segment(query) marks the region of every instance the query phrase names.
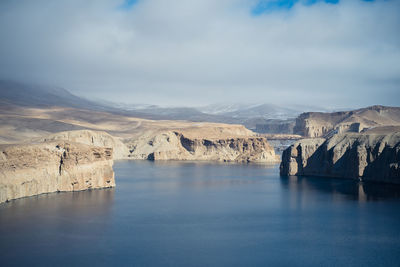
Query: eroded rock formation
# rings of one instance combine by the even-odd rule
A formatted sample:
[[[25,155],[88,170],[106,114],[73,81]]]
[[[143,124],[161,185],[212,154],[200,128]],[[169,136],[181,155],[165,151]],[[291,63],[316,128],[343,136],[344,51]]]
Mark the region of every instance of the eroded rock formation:
[[[47,193],[63,191],[76,191],[89,189],[106,188],[115,186],[114,173],[112,167],[113,163],[112,154],[113,152],[111,148],[96,147],[83,144],[60,141],[25,145],[4,145],[0,146],[0,203],[13,199]]]
[[[275,154],[274,150],[264,137],[248,136],[222,137],[207,138],[198,137],[188,134],[188,136],[181,132],[177,131],[166,131],[155,134],[146,134],[128,143],[131,151],[130,157],[136,159],[165,160],[206,160],[215,161],[238,162],[276,162],[280,160]]]
[[[316,112],[309,112],[301,114],[296,120],[296,123],[293,132],[306,137],[329,137],[336,133],[357,132],[362,132],[374,127],[391,126],[400,126],[400,108],[396,107],[374,106],[350,111],[328,113]]]
[[[112,148],[113,150],[113,159],[124,159],[128,157],[129,151],[126,145],[117,137],[112,136],[104,131],[80,130],[74,131],[66,131],[53,134],[46,137],[41,140],[45,142],[52,141],[63,141],[74,142],[101,147]]]
[[[308,139],[302,139],[286,149],[282,155],[282,161],[280,167],[280,171],[281,175],[306,175],[348,178],[395,183],[400,183],[400,132],[395,133],[381,134],[367,134],[357,133],[337,134],[326,140],[322,138]]]

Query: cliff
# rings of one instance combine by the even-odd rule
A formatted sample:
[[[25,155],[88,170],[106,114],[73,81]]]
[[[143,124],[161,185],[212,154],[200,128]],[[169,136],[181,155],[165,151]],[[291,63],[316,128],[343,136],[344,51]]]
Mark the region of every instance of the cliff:
[[[128,157],[129,151],[126,145],[117,137],[112,136],[109,134],[103,131],[79,130],[74,131],[66,131],[53,134],[40,140],[45,142],[52,141],[64,141],[73,142],[96,146],[100,147],[113,148],[113,159],[124,159]]]
[[[335,112],[331,113],[313,112],[302,113],[296,120],[295,126],[293,130],[294,133],[307,137],[328,137],[336,133],[357,132],[363,132],[371,128],[386,126],[400,126],[400,107],[371,106],[369,107],[351,111]]]
[[[234,162],[278,162],[279,160],[275,154],[274,150],[264,137],[248,136],[231,136],[231,137],[212,134],[209,135],[205,134],[207,138],[195,134],[195,132],[164,131],[162,132],[145,134],[136,139],[131,140],[128,144],[130,151],[130,157],[136,159],[165,160],[204,160]]]
[[[265,138],[257,137],[243,126],[235,125],[227,127],[202,125],[190,127],[185,129],[175,130],[148,131],[138,136],[128,139],[120,139],[105,132],[99,131],[83,130],[62,132],[51,135],[39,140],[44,142],[53,141],[62,141],[75,142],[102,147],[112,147],[114,154],[113,159],[122,159],[126,158],[135,159],[166,160],[199,160],[222,161],[247,162],[276,162],[277,160],[272,148]]]
[[[63,191],[75,191],[100,188],[114,187],[115,183],[113,170],[112,149],[92,146],[77,143],[61,142],[50,142],[34,144],[18,145],[4,145],[0,146],[0,203],[13,199],[47,193]]]
[[[322,138],[310,139],[303,139],[297,142],[285,150],[282,155],[282,161],[280,167],[280,173],[285,176],[290,175],[308,175],[358,179],[383,182],[400,183],[400,132],[395,133],[375,134],[356,133],[338,134],[326,140]]]

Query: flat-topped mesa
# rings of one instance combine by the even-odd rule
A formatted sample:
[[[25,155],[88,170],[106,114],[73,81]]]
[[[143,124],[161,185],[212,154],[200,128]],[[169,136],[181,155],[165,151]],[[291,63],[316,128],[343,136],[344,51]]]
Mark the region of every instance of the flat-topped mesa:
[[[295,126],[293,130],[295,134],[301,135],[305,137],[329,137],[336,133],[357,132],[362,132],[374,127],[391,126],[400,126],[400,107],[371,106],[369,107],[351,111],[335,112],[331,113],[315,112],[309,112],[301,114],[296,120]]]
[[[112,148],[96,147],[78,143],[60,142],[52,142],[22,145],[4,145],[0,146],[0,203],[6,201],[23,197],[38,195],[43,193],[47,193],[65,191],[75,191],[113,187],[115,186],[114,173],[112,167],[113,163]]]
[[[357,133],[337,134],[326,140],[322,138],[308,139],[302,139],[286,149],[282,155],[282,161],[280,167],[280,173],[285,176],[296,175],[300,175],[321,176],[367,180],[381,182],[400,183],[400,132],[395,133],[379,134]]]
[[[279,162],[279,158],[275,154],[274,150],[264,137],[250,136],[222,137],[206,138],[207,137],[196,136],[192,133],[186,134],[180,131],[166,131],[155,134],[144,135],[137,139],[132,141],[129,145],[131,149],[131,158],[138,159],[163,160],[195,160],[214,161],[237,162],[257,162],[274,163]]]

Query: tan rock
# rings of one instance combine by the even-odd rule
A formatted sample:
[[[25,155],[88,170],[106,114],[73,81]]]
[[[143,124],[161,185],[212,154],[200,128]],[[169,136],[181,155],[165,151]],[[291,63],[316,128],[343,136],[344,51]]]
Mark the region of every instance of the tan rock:
[[[112,156],[112,148],[95,147],[77,143],[62,142],[54,142],[25,145],[6,145],[0,146],[0,203],[13,199],[47,193],[63,191],[75,191],[111,187],[115,187],[114,173],[112,167],[113,163]]]
[[[357,132],[367,131],[373,128],[391,126],[400,126],[400,107],[371,106],[369,107],[351,111],[335,112],[331,113],[313,112],[302,113],[296,120],[296,122],[293,132],[306,137],[329,137],[336,133]]]
[[[300,140],[284,151],[280,168],[281,175],[306,175],[348,178],[395,183],[400,183],[400,132],[385,134],[375,134],[355,133],[337,134],[326,140],[321,138]]]
[[[145,159],[152,158],[157,160],[161,159],[232,161],[248,161],[269,162],[276,161],[276,157],[273,153],[271,147],[264,138],[260,138],[253,132],[240,125],[217,123],[162,120],[150,120],[104,112],[59,107],[47,108],[29,108],[17,107],[11,111],[0,113],[0,143],[8,144],[55,141],[62,140],[104,147],[112,147],[114,151],[114,160],[128,157],[132,159]],[[176,136],[175,132],[196,143],[195,151],[189,151],[182,145],[181,138]],[[58,132],[65,129],[69,131]],[[71,131],[68,129],[81,129]],[[211,142],[215,145],[207,145]]]
[[[192,134],[190,138],[185,135],[181,132],[175,131],[165,131],[154,134],[152,133],[145,134],[136,139],[132,140],[128,144],[131,152],[130,157],[136,159],[167,160],[202,160],[217,161],[240,162],[267,162],[272,163],[280,160],[275,154],[274,150],[264,137],[248,136],[217,138],[197,137]]]
[[[112,148],[113,150],[113,159],[123,159],[128,158],[129,150],[127,146],[122,142],[120,138],[112,136],[104,131],[80,130],[74,131],[66,131],[52,134],[40,140],[45,142],[52,141],[60,141],[60,140],[79,143],[101,147]]]

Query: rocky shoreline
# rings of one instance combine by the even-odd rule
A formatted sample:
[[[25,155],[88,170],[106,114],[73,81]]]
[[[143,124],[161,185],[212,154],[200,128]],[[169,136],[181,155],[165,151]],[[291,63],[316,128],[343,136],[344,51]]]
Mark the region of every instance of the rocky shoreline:
[[[298,141],[285,150],[282,155],[282,161],[280,167],[280,174],[283,176],[290,176],[294,175],[305,176],[316,176],[345,178],[377,182],[400,183],[400,132],[380,134],[356,133],[337,134],[327,139],[322,138],[304,139]]]
[[[0,203],[19,198],[47,193],[67,191],[76,191],[114,187],[115,183],[113,168],[112,148],[108,148],[92,146],[79,143],[61,141],[59,142],[47,142],[34,144],[14,145],[2,145],[0,148]]]
[[[14,199],[48,193],[66,191],[75,191],[115,187],[114,173],[112,167],[115,159],[168,160],[192,160],[238,162],[278,163],[279,157],[275,153],[273,148],[264,137],[259,137],[249,134],[229,137],[224,135],[214,134],[213,138],[203,138],[196,135],[197,131],[191,132],[167,131],[152,133],[147,133],[137,138],[124,140],[101,131],[79,130],[56,133],[43,138],[38,138],[18,144],[0,145],[0,203]]]

